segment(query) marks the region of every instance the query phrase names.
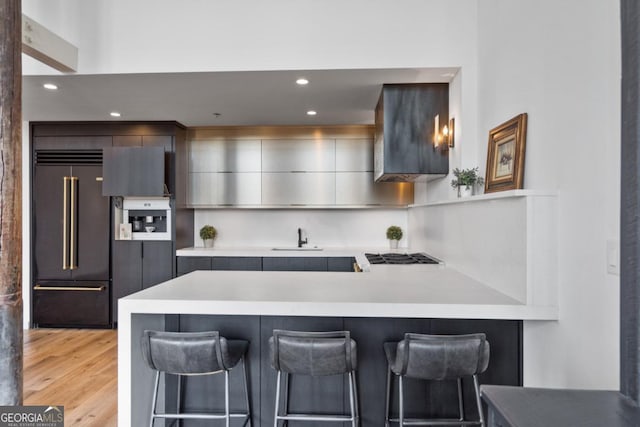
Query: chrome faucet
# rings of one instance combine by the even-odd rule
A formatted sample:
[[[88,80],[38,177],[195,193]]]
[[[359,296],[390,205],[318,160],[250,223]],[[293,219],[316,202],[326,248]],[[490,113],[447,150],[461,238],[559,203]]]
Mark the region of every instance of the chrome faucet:
[[[302,248],[302,245],[308,243],[308,238],[304,238],[306,239],[302,240],[302,229],[300,228],[298,228],[298,248]]]

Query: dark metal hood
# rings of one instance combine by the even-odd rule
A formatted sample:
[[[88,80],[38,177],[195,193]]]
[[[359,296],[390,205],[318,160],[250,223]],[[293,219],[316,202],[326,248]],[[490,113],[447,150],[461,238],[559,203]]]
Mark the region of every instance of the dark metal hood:
[[[446,176],[449,170],[448,147],[446,143],[434,144],[436,116],[439,116],[439,129],[448,123],[448,110],[449,86],[446,82],[432,84],[384,84],[375,112],[374,176],[375,182],[412,182],[420,178],[432,179]]]

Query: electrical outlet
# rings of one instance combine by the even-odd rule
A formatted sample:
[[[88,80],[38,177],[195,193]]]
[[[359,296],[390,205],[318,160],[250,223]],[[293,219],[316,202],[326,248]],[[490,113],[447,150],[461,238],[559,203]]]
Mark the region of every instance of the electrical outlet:
[[[619,260],[619,240],[607,240],[606,244],[607,264],[607,273],[614,275],[620,275]]]

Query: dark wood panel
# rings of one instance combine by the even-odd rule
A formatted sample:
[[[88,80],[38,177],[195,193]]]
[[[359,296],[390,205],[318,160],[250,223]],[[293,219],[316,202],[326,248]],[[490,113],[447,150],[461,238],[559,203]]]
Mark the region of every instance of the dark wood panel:
[[[212,257],[198,257],[179,256],[177,259],[177,277],[194,271],[201,270],[211,270],[212,261]]]
[[[45,287],[50,286],[60,287],[65,286],[83,287],[89,289],[103,287],[100,291],[94,290],[83,291],[77,290],[33,290],[33,321],[36,326],[85,327],[110,327],[109,310],[109,284],[107,280],[102,282],[69,282],[65,283],[55,282],[38,282],[38,284]]]
[[[167,152],[173,152],[173,137],[170,135],[144,135],[142,138],[142,145],[146,147],[161,147]]]
[[[85,121],[81,122],[31,122],[31,136],[101,136],[124,135],[171,135],[186,127],[177,122],[169,121],[147,122],[113,122],[91,121]]]
[[[213,257],[211,270],[225,270],[248,271],[262,271],[262,257]]]
[[[33,138],[33,150],[50,149],[58,149],[62,150],[67,149],[101,149],[112,146],[112,136],[107,136],[42,136]]]
[[[173,242],[169,241],[144,241],[142,253],[142,288],[144,289],[149,287],[171,279],[173,276],[174,266],[174,257]]]
[[[113,146],[115,147],[130,146],[128,147],[135,146],[142,146],[142,136],[138,135],[113,135]]]

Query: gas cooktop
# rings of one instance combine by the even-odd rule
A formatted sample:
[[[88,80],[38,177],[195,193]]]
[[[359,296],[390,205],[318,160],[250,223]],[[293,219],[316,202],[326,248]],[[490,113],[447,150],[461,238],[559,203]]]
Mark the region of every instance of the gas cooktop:
[[[365,254],[370,264],[437,264],[440,262],[422,253],[405,254],[395,253],[377,254],[365,253]]]

